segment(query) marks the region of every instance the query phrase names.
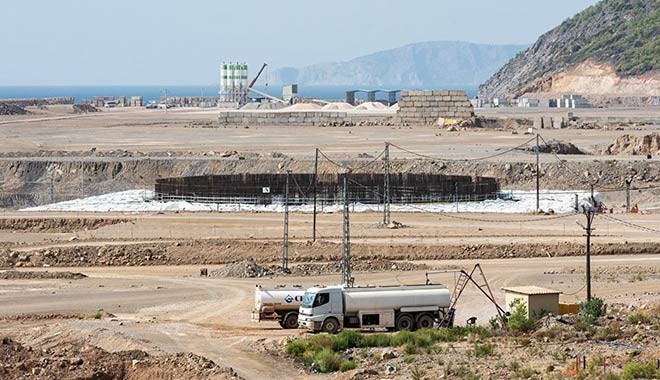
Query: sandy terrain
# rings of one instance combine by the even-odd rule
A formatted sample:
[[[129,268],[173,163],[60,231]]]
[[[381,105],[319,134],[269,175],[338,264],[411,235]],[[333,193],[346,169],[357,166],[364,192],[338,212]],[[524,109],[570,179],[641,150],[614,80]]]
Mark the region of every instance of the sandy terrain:
[[[100,151],[123,149],[130,151],[193,152],[223,151],[232,150],[266,154],[276,151],[298,158],[313,158],[315,146],[336,156],[354,158],[361,153],[376,154],[382,150],[385,140],[422,153],[455,158],[477,157],[493,153],[498,148],[515,146],[529,139],[529,135],[514,135],[507,131],[479,130],[467,132],[450,132],[430,127],[363,127],[341,128],[290,127],[274,126],[213,128],[217,115],[216,111],[201,111],[190,109],[161,110],[121,109],[104,109],[102,113],[43,117],[36,115],[0,118],[0,126],[4,139],[0,152],[25,152],[47,150],[87,151],[94,148]],[[589,151],[602,149],[623,133],[642,134],[657,128],[645,125],[642,129],[629,127],[624,130],[542,130],[544,138],[568,141]],[[575,110],[575,115],[620,117],[646,115],[660,117],[660,110],[655,108],[603,110],[599,109]],[[476,110],[479,115],[502,117],[530,117],[555,111],[527,109],[504,108]],[[528,154],[514,153],[506,159],[527,161],[534,159]],[[392,151],[393,158],[411,156],[403,152]]]
[[[281,350],[285,340],[306,335],[303,331],[284,331],[274,323],[253,324],[250,320],[254,285],[338,283],[339,275],[250,279],[206,278],[198,276],[202,267],[214,270],[228,263],[252,258],[262,264],[280,262],[283,215],[263,213],[84,213],[3,211],[0,215],[0,264],[10,270],[80,272],[88,277],[60,279],[30,274],[0,280],[0,334],[37,348],[72,342],[97,346],[107,351],[140,350],[151,353],[191,352],[232,368],[247,379],[262,378],[266,371],[272,379],[303,379],[312,376],[291,358],[270,355],[265,347]],[[355,158],[359,153],[379,154],[386,140],[428,155],[456,158],[479,157],[528,140],[526,129],[482,130],[452,132],[432,127],[371,127],[337,128],[285,127],[215,128],[216,111],[104,109],[100,114],[71,115],[63,108],[54,108],[31,115],[0,118],[0,154],[22,152],[31,157],[42,151],[107,151],[178,152],[180,156],[198,156],[204,152],[236,151],[262,154],[262,158],[275,151],[309,163],[317,146],[338,158]],[[400,260],[435,269],[471,268],[476,262],[481,263],[498,300],[503,303],[502,287],[531,284],[558,289],[564,302],[575,302],[584,298],[584,235],[576,220],[584,221],[583,215],[536,215],[396,213],[391,217],[406,227],[398,229],[380,228],[380,213],[351,214],[352,250],[355,260]],[[618,214],[614,217],[652,229],[644,231],[598,216],[594,224],[593,292],[611,302],[637,306],[659,300],[660,248],[657,237],[660,221],[656,213]],[[320,214],[317,243],[311,243],[312,215],[294,212],[290,218],[291,264],[335,262],[341,253],[341,214]],[[659,127],[625,125],[621,131],[613,125],[600,129],[542,130],[544,138],[568,141],[588,151],[598,151],[623,134],[645,135]],[[560,157],[586,167],[596,159],[622,161],[616,169],[617,182],[627,165],[640,165],[640,182],[652,184],[658,173],[656,161],[637,156],[584,156]],[[459,304],[457,324],[462,325],[473,315],[484,326],[496,311],[476,290],[468,287]],[[355,273],[358,284],[422,283],[425,271],[395,271]],[[651,109],[579,110],[574,113],[592,117],[614,117],[659,116],[659,110]],[[534,155],[516,150],[505,157],[491,158],[494,173],[508,163],[533,162]],[[478,110],[482,115],[504,117],[535,117],[539,110]],[[125,180],[136,188],[153,185],[140,172]],[[436,274],[432,279],[454,288],[454,273]],[[658,197],[651,191],[642,194],[649,210],[657,209]],[[620,211],[624,196],[620,192],[606,200]],[[31,181],[35,166],[23,165],[20,174]],[[393,159],[411,158],[411,154],[393,150]],[[87,158],[83,160],[124,162],[122,158]],[[81,158],[62,155],[48,160],[76,161]],[[563,178],[560,168],[553,168],[555,184]],[[542,157],[544,163],[558,160],[548,155]],[[16,157],[3,157],[11,167]],[[23,162],[45,160],[35,156]],[[108,313],[94,317],[99,308]],[[188,161],[171,158],[185,166]],[[92,180],[82,178],[81,187]],[[278,168],[279,161],[268,165]]]

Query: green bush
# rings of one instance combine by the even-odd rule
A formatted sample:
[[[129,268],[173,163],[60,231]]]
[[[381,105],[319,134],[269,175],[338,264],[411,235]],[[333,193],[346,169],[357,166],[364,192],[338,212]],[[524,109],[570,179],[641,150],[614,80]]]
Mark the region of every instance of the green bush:
[[[428,347],[432,345],[437,341],[436,334],[437,330],[429,329],[423,329],[415,332],[414,337],[414,341],[417,346],[424,347]]]
[[[333,372],[338,370],[342,362],[340,355],[329,348],[324,348],[316,353],[314,356],[314,362],[319,366],[319,370],[323,373]]]
[[[476,357],[481,357],[493,355],[494,347],[491,343],[480,344],[475,343],[474,348],[474,353]]]
[[[360,334],[357,344],[359,345],[357,346],[363,348],[370,347],[391,347],[391,335],[381,334]]]
[[[328,348],[332,348],[334,344],[335,336],[330,335],[326,334],[318,334],[310,337],[308,341],[309,346],[315,350],[319,349]]]
[[[426,372],[422,369],[416,366],[415,366],[411,369],[410,374],[410,376],[411,380],[419,380],[423,379],[426,375]]]
[[[344,330],[335,336],[332,343],[332,347],[334,351],[343,351],[349,348],[357,347],[360,339],[360,334],[353,330]]]
[[[293,340],[287,344],[285,349],[286,353],[292,356],[298,357],[302,357],[303,353],[306,351],[307,347],[307,343],[301,340]]]
[[[510,305],[511,311],[507,325],[509,329],[522,332],[528,332],[534,329],[535,325],[535,321],[527,316],[528,312],[526,304],[520,299],[515,299]]]
[[[351,330],[345,330],[335,335],[323,334],[313,335],[307,340],[297,339],[288,343],[285,348],[287,354],[300,359],[308,366],[315,362],[323,371],[336,371],[343,362],[338,353],[350,348],[389,347],[397,347],[404,346],[404,351],[408,356],[419,353],[421,349],[427,352],[435,352],[439,349],[433,345],[438,342],[451,342],[458,341],[471,334],[482,338],[490,336],[490,331],[482,327],[465,327],[444,329],[424,329],[413,332],[407,331],[400,331],[395,334],[369,333],[364,334]]]
[[[595,297],[588,301],[582,302],[579,307],[582,321],[590,325],[594,325],[597,319],[605,314],[605,305],[603,299]]]
[[[416,343],[414,342],[408,342],[404,347],[404,353],[408,355],[413,355],[418,353],[418,347]]]
[[[660,374],[656,369],[653,362],[641,363],[633,362],[629,362],[624,366],[621,378],[624,380],[641,379],[651,379],[655,378],[657,379]]]
[[[649,323],[650,321],[649,315],[645,312],[641,310],[639,310],[634,313],[630,314],[627,319],[632,324],[645,323]]]
[[[339,368],[339,369],[341,372],[345,372],[357,368],[357,365],[355,361],[351,360],[350,361],[346,361],[342,362]]]
[[[407,343],[412,342],[415,340],[416,333],[415,333],[405,330],[397,332],[394,336],[393,334],[391,341],[391,346],[401,346]]]

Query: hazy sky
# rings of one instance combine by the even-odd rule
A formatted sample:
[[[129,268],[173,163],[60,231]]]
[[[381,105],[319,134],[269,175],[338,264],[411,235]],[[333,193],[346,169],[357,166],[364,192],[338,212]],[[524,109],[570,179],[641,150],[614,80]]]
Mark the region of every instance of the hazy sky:
[[[218,66],[222,61],[239,60],[250,63],[250,76],[254,75],[261,63],[268,62],[272,67],[301,66],[314,63],[345,60],[364,54],[420,41],[453,40],[499,44],[527,44],[568,17],[593,4],[597,0],[561,0],[545,1],[515,0],[325,0],[262,0],[240,1],[202,0],[181,1],[165,0],[16,0],[3,2],[0,18],[0,32],[3,37],[0,65],[0,85],[189,84],[200,85],[218,82]]]

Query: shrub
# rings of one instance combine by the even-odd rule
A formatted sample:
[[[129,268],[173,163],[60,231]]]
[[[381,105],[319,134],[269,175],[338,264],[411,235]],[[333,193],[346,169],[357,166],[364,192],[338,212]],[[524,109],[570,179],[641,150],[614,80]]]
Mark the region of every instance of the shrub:
[[[307,343],[301,340],[296,339],[288,343],[287,344],[285,349],[287,354],[288,354],[295,357],[302,357],[303,353],[306,351],[307,347]]]
[[[329,348],[324,348],[316,353],[314,356],[314,362],[319,366],[319,370],[324,373],[333,372],[338,370],[342,362],[341,358],[338,353],[334,352]]]
[[[493,317],[489,319],[489,324],[492,330],[499,330],[501,327],[499,318],[495,317]]]
[[[629,315],[627,319],[632,324],[645,323],[649,323],[650,321],[649,315],[645,312],[641,310],[639,310]]]
[[[599,329],[598,329],[594,337],[599,340],[610,341],[616,340],[620,337],[621,333],[619,322],[615,322],[610,325]]]
[[[398,332],[393,336],[392,337],[391,342],[391,346],[395,346],[396,347],[401,346],[407,343],[414,341],[415,335],[415,334],[409,331],[404,330]]]
[[[405,345],[404,350],[405,354],[409,355],[413,355],[418,353],[418,347],[416,343],[414,342],[410,342]]]
[[[351,360],[347,361],[342,362],[339,368],[339,369],[341,372],[345,372],[357,368],[357,365],[355,361]]]
[[[645,363],[629,362],[624,366],[621,378],[624,380],[641,379],[650,379],[657,378],[659,374],[656,370],[654,363],[650,362]]]
[[[93,319],[101,319],[103,315],[103,314],[102,310],[97,310],[92,316]]]
[[[476,357],[491,356],[494,350],[494,346],[490,343],[486,343],[484,344],[475,344],[474,347],[474,353]]]
[[[334,351],[343,351],[349,348],[357,347],[360,339],[360,334],[353,330],[344,330],[333,337],[332,347]]]
[[[414,336],[414,340],[415,344],[421,347],[428,347],[432,345],[437,341],[436,332],[438,330],[428,329],[423,329],[415,332]]]
[[[410,374],[410,378],[413,380],[420,380],[424,378],[426,374],[426,372],[422,369],[416,366],[414,366],[411,370]]]
[[[515,299],[510,305],[511,311],[509,319],[507,324],[510,329],[517,331],[524,332],[528,332],[533,330],[535,322],[527,316],[528,313],[526,304],[520,299]]]
[[[586,324],[593,325],[597,319],[605,314],[605,305],[603,299],[595,297],[588,301],[582,302],[579,307],[581,318]]]
[[[308,344],[312,350],[316,350],[326,348],[332,348],[334,343],[333,344],[335,337],[327,334],[317,334],[319,335],[314,335],[309,338]]]
[[[358,347],[364,348],[369,347],[387,347],[391,346],[391,336],[384,334],[360,334],[359,338],[357,343]]]

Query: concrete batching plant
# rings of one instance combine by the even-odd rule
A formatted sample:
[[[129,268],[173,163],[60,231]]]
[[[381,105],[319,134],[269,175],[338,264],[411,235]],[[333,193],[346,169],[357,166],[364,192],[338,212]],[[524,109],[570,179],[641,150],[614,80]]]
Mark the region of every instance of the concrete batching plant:
[[[220,93],[220,102],[225,103],[242,105],[248,102],[248,65],[245,63],[233,63],[225,63],[221,64],[220,77],[221,88]]]

